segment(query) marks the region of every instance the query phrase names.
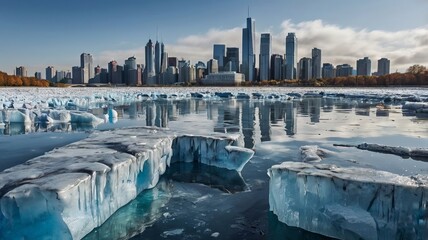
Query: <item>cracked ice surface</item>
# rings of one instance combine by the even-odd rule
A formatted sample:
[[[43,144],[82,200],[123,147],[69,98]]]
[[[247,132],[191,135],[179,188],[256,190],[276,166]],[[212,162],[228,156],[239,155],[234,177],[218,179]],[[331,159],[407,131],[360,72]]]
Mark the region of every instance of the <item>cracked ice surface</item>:
[[[30,160],[25,163],[8,169],[0,173],[0,239],[21,239],[25,238],[40,239],[46,238],[61,239],[79,239],[103,223],[117,210],[135,198],[141,191],[154,187],[172,159],[179,162],[182,157],[191,156],[191,160],[240,171],[245,164],[254,155],[252,151],[235,146],[238,136],[226,136],[217,134],[206,136],[181,135],[166,129],[143,127],[138,128],[128,128],[102,132],[95,132],[86,139],[54,150],[42,156]],[[182,161],[190,161],[186,157]]]
[[[276,214],[281,222],[324,235],[341,239],[426,239],[428,235],[428,225],[427,221],[428,211],[428,178],[420,175],[409,177],[402,176],[387,172],[362,168],[343,168],[332,165],[322,164],[313,164],[298,162],[285,162],[279,165],[275,165],[267,171],[270,178],[269,200],[270,210]]]

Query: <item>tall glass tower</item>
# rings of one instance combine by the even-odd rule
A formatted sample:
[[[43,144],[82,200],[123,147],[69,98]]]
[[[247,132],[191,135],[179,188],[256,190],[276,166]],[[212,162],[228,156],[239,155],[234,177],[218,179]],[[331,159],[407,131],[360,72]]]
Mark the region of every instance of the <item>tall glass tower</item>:
[[[271,35],[268,33],[263,33],[265,34],[261,34],[260,47],[259,64],[260,80],[270,80],[270,73],[269,69],[270,65],[271,45]]]
[[[81,66],[82,72],[82,82],[85,83],[89,83],[89,80],[93,78],[94,77],[93,64],[93,59],[91,54],[86,53],[82,53],[80,57]]]
[[[222,71],[224,70],[224,66],[225,52],[226,46],[223,44],[214,44],[213,49],[213,59],[216,59],[218,62],[218,67],[220,71]]]
[[[151,40],[151,38],[147,44],[146,43],[145,50],[145,65],[146,63],[145,76],[146,84],[156,84],[156,80],[155,75],[156,77],[155,68],[155,53],[153,44]]]
[[[249,17],[248,16],[246,24],[247,22],[247,24],[246,28],[243,28],[242,41],[242,71],[245,76],[246,81],[255,81],[255,57],[254,53],[255,31],[255,21]]]
[[[321,50],[317,48],[313,48],[312,51],[312,78],[314,78],[318,79],[322,78],[322,74],[321,57]]]
[[[286,76],[285,74],[286,79],[296,79],[296,74],[297,54],[297,39],[295,33],[288,33],[287,37],[286,38]]]

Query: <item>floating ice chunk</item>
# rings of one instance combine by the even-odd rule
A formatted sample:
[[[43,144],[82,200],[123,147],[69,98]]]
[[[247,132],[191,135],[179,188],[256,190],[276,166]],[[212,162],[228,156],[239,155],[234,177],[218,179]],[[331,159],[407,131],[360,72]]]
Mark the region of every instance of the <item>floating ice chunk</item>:
[[[277,215],[280,221],[290,226],[298,227],[327,236],[342,239],[428,239],[428,222],[426,218],[428,211],[428,178],[421,176],[406,177],[387,172],[361,168],[342,168],[331,165],[317,165],[299,162],[285,162],[279,165],[272,166],[267,172],[270,177],[269,192],[269,198],[270,210]]]
[[[86,139],[54,150],[42,156],[30,160],[23,164],[7,169],[0,173],[0,239],[43,239],[47,238],[62,239],[80,239],[107,220],[114,212],[131,201],[142,191],[153,187],[158,183],[160,176],[164,174],[173,154],[173,149],[181,149],[185,156],[192,156],[191,160],[213,165],[227,167],[231,165],[237,169],[242,169],[242,164],[246,163],[253,154],[251,150],[241,149],[235,146],[235,137],[225,136],[201,136],[179,135],[166,129],[141,127],[137,128],[118,129],[111,131],[95,132]],[[183,151],[191,145],[193,152]],[[175,161],[183,161],[188,160],[184,158]],[[229,165],[227,159],[233,162]],[[202,154],[209,154],[208,158]]]
[[[216,238],[219,237],[220,233],[219,232],[215,232],[211,234],[211,238],[212,237]]]
[[[28,110],[24,109],[17,110],[13,109],[8,109],[10,110],[4,110],[6,115],[5,120],[6,121],[10,123],[31,123],[30,113]]]
[[[403,105],[402,109],[407,110],[415,110],[419,109],[428,108],[428,103],[418,102],[407,102]]]
[[[307,145],[309,146],[304,146],[300,147],[301,155],[301,160],[304,162],[320,162],[324,156],[326,156],[329,151],[322,149],[315,145]]]
[[[48,113],[49,117],[50,117],[56,122],[66,123],[71,122],[71,115],[69,111],[65,110],[50,110]]]
[[[231,170],[241,171],[244,166],[254,154],[254,151],[244,148],[230,145],[237,142],[239,138],[239,135],[221,136],[205,136],[183,135],[176,138],[173,147],[174,154],[172,158],[172,162],[192,162],[197,161],[201,163]]]
[[[73,123],[77,123],[92,124],[99,124],[105,121],[97,117],[90,113],[86,112],[70,112],[71,119],[69,120]]]

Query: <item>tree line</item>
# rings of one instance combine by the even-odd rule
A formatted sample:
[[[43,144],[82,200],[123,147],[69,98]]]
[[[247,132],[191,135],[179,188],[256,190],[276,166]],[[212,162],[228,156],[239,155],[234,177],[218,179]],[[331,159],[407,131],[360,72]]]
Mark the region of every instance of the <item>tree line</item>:
[[[13,75],[9,75],[6,73],[0,71],[0,86],[13,86],[18,87],[23,86],[44,87],[48,87],[50,86],[50,82],[46,80],[41,80],[34,77],[22,77]]]

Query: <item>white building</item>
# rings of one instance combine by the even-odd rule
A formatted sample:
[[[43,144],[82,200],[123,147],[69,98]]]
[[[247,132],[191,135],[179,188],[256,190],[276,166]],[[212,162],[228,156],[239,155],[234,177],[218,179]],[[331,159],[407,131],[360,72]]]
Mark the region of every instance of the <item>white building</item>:
[[[231,85],[239,85],[243,82],[245,81],[245,75],[240,73],[232,72],[220,72],[218,73],[212,73],[208,75],[202,80],[202,84],[205,85],[216,85],[220,86]]]

